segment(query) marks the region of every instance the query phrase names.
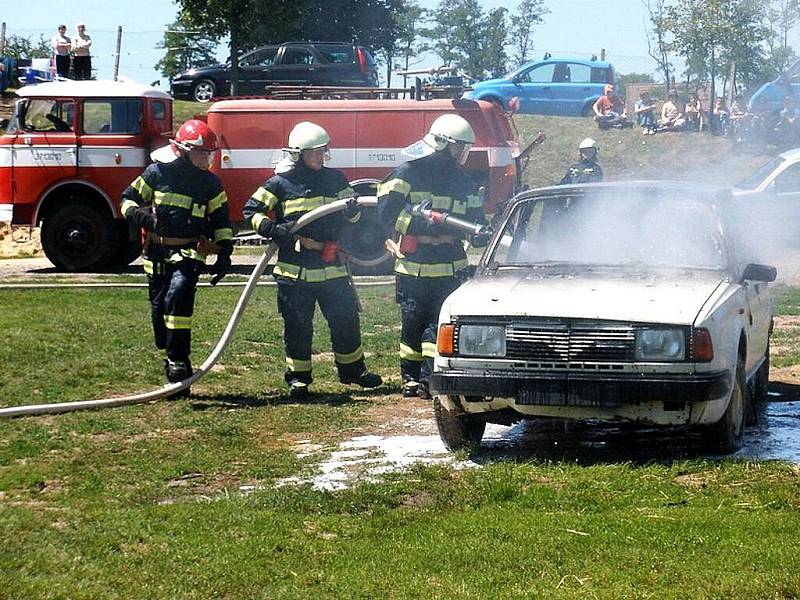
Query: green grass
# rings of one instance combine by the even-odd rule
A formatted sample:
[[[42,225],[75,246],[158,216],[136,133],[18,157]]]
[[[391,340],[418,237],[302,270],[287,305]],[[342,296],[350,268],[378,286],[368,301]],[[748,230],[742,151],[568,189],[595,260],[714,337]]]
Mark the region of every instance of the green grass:
[[[378,393],[352,393],[336,382],[330,357],[315,356],[315,398],[307,403],[290,403],[284,392],[280,325],[273,288],[259,288],[221,365],[193,388],[195,398],[98,411],[0,421],[0,598],[539,598],[794,598],[800,596],[800,560],[795,539],[800,528],[800,469],[777,462],[691,460],[652,462],[488,461],[482,468],[462,471],[440,466],[419,467],[338,493],[272,485],[277,479],[311,469],[319,456],[298,458],[294,443],[308,439],[328,450],[358,432],[376,431],[369,410],[397,403],[397,365],[398,312],[389,286],[362,290],[364,339],[370,365],[391,382]],[[2,405],[87,399],[148,389],[161,383],[160,356],[152,349],[144,290],[0,290],[0,324],[6,339],[0,350]],[[223,328],[240,290],[204,287],[198,294],[193,358],[200,363]],[[779,313],[793,311],[800,298],[798,289],[782,287],[778,291]],[[329,351],[327,330],[317,316],[315,353]],[[239,492],[242,484],[259,487],[251,495]]]

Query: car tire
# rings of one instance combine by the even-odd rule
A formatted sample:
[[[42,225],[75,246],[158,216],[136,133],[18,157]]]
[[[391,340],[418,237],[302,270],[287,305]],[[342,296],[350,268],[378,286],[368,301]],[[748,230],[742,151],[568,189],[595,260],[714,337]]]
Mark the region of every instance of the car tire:
[[[216,95],[216,85],[211,79],[199,79],[194,85],[192,89],[192,97],[196,102],[206,103],[211,101]]]
[[[705,445],[709,451],[721,454],[729,454],[741,448],[747,416],[750,412],[750,397],[745,378],[745,367],[743,357],[739,356],[737,362],[737,367],[729,402],[727,407],[721,419],[717,422],[707,427],[705,433]]]
[[[440,437],[446,448],[452,451],[463,449],[475,450],[479,445],[485,430],[486,422],[482,416],[467,413],[459,408],[453,411],[447,409],[442,403],[438,397],[434,397],[433,404],[435,418]],[[458,400],[454,399],[453,403],[458,407]]]
[[[46,214],[42,222],[41,233],[42,246],[46,256],[59,270],[71,272],[82,272],[102,270],[111,264],[119,248],[120,238],[114,220],[109,211],[102,211],[77,201],[68,201],[58,205]]]

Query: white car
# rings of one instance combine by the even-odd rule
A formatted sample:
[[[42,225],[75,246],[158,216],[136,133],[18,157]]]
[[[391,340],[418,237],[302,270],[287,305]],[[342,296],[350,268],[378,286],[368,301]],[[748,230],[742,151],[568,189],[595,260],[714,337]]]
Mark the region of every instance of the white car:
[[[440,314],[434,373],[430,382],[438,428],[446,447],[454,449],[479,443],[487,422],[510,423],[521,419],[545,417],[613,420],[662,425],[701,426],[708,449],[726,454],[739,448],[752,402],[766,399],[769,371],[769,340],[774,311],[768,283],[776,279],[775,267],[747,263],[725,235],[730,192],[717,188],[661,182],[633,182],[553,187],[526,192],[513,199],[499,227],[481,259],[474,276],[446,299]]]

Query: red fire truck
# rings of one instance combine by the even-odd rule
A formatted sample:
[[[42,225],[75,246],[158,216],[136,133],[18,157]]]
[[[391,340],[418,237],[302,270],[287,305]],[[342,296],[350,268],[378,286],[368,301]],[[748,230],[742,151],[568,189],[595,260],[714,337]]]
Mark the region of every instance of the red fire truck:
[[[121,191],[144,169],[151,150],[166,144],[172,129],[172,102],[168,93],[129,82],[51,82],[21,89],[14,116],[5,134],[0,137],[0,220],[41,227],[43,249],[50,260],[61,270],[84,271],[128,264],[139,251],[118,211]],[[472,124],[477,138],[466,167],[478,186],[485,188],[489,212],[499,201],[511,197],[519,183],[517,138],[507,115],[490,103],[465,100],[280,100],[242,99],[217,102],[208,109],[207,122],[219,135],[221,148],[211,169],[220,175],[229,197],[232,221],[241,223],[243,203],[272,173],[291,128],[300,121],[312,121],[326,128],[332,137],[330,166],[343,170],[359,192],[367,193],[393,168],[405,160],[400,150],[421,138],[436,117],[446,112],[458,112]],[[383,251],[384,232],[368,213],[355,236],[354,258],[362,273],[382,270],[387,258]]]

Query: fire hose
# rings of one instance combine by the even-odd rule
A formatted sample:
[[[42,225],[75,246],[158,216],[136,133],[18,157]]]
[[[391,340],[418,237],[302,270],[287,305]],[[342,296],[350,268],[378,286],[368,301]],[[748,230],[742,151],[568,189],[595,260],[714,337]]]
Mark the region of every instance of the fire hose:
[[[469,235],[487,235],[491,234],[492,230],[490,226],[484,224],[476,223],[455,217],[450,214],[437,211],[429,208],[430,204],[427,201],[414,206],[411,210],[411,215],[421,217],[432,223],[436,223],[460,231]]]
[[[143,403],[171,396],[189,387],[205,375],[216,363],[229,343],[260,278],[278,247],[272,242],[267,248],[252,272],[223,333],[213,350],[206,359],[190,377],[180,382],[166,384],[156,390],[122,397],[93,400],[18,406],[5,408],[0,408],[0,418],[4,418],[67,412],[80,410],[104,408]],[[343,199],[318,208],[302,216],[291,229],[295,232],[303,227],[321,218],[342,210],[349,199]],[[360,206],[376,206],[377,202],[376,197],[362,196],[357,199]]]

